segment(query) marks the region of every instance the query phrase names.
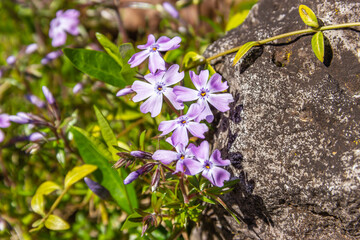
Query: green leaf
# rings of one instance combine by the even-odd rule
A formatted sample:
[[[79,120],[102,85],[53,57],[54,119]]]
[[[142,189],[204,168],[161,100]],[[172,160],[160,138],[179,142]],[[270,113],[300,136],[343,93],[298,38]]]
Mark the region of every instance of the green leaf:
[[[64,48],[63,51],[65,55],[77,69],[90,76],[96,78],[109,84],[114,86],[124,88],[127,84],[125,78],[121,75],[122,68],[115,60],[106,53],[92,50],[82,49],[78,49]]]
[[[226,32],[237,27],[242,24],[248,15],[250,10],[248,9],[242,11],[238,13],[237,13],[230,18],[226,26],[225,32],[226,30]]]
[[[33,197],[31,201],[31,207],[34,212],[40,214],[42,216],[46,215],[45,214],[44,209],[44,199],[43,194],[38,194],[36,193]]]
[[[253,47],[258,45],[259,44],[255,41],[250,41],[252,42],[248,42],[241,46],[236,55],[235,56],[233,63],[233,66],[235,66],[238,61]]]
[[[106,52],[122,67],[123,67],[123,63],[121,58],[122,58],[117,46],[113,43],[104,35],[98,32],[96,33],[96,37],[99,42],[103,47]]]
[[[37,194],[47,195],[56,190],[60,190],[61,188],[60,186],[55,183],[51,181],[47,181],[43,183],[42,183],[37,190],[36,193]]]
[[[108,189],[111,195],[121,208],[129,214],[133,212],[133,208],[138,208],[138,202],[135,190],[132,184],[124,185],[123,182],[124,178],[119,175],[111,166],[108,159],[98,147],[98,145],[96,141],[88,136],[88,134],[83,130],[74,126],[71,130],[74,136],[75,141],[77,145],[81,156],[86,163],[96,165],[99,171],[96,171],[94,174],[98,183]],[[125,176],[126,172],[122,167],[121,171],[121,175]]]
[[[205,202],[212,204],[216,204],[217,203],[213,200],[204,196],[202,196],[201,199]]]
[[[128,216],[125,222],[122,226],[120,230],[120,231],[124,231],[123,230],[132,228],[137,227],[142,225],[142,224],[141,220],[140,222],[136,222],[129,220],[131,219],[138,218],[142,218],[142,217],[139,213],[135,212],[134,213]]]
[[[324,62],[324,51],[325,53],[324,46],[324,37],[322,32],[320,31],[313,35],[312,40],[311,42],[313,51],[318,59],[322,62]]]
[[[211,76],[216,73],[216,72],[213,67],[209,64],[206,64],[207,69],[209,70],[210,76]]]
[[[39,219],[33,223],[32,226],[34,228],[38,227],[39,226],[43,223],[43,219]]]
[[[118,151],[112,146],[117,145],[117,141],[116,137],[111,128],[108,122],[99,109],[95,106],[94,105],[95,112],[101,132],[102,136],[105,141],[106,145],[108,146],[109,150],[112,154],[113,158],[114,161],[118,160],[118,156],[116,154]]]
[[[128,65],[128,63],[129,59],[135,54],[135,50],[132,44],[130,43],[123,43],[125,44],[121,44],[119,48],[120,54],[122,58],[123,65],[122,66],[123,68],[121,73],[128,83],[128,85],[131,85],[135,79],[134,80],[134,76],[136,73],[138,68],[137,67],[131,68],[129,63]]]
[[[51,230],[65,230],[70,228],[70,226],[66,221],[59,217],[55,215],[49,215],[45,222],[45,227]]]
[[[64,185],[66,189],[67,188],[68,188],[75,183],[82,179],[86,176],[93,172],[97,169],[97,166],[89,164],[84,164],[84,165],[76,167],[69,171],[65,177]]]
[[[182,64],[185,68],[188,68],[198,63],[205,62],[205,60],[204,56],[198,54],[198,53],[191,51],[185,54]]]
[[[305,24],[311,27],[318,28],[319,26],[319,24],[315,14],[314,13],[310,8],[305,5],[300,5],[299,8],[299,13],[301,18]]]
[[[140,150],[144,151],[145,149],[145,143],[144,145],[145,140],[145,136],[146,130],[144,130],[140,135],[139,140],[139,144]]]

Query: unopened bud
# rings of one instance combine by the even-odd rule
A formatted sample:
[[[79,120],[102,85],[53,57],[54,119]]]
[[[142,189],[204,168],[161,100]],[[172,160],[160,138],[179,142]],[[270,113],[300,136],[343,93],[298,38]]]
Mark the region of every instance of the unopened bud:
[[[87,177],[85,177],[84,180],[87,185],[92,192],[93,192],[102,199],[105,200],[109,199],[111,196],[108,190],[104,187],[98,183],[94,181]]]
[[[134,92],[131,87],[126,87],[126,88],[119,90],[116,95],[117,97],[124,96],[130,94]]]
[[[152,192],[156,191],[157,188],[159,184],[160,180],[160,168],[158,165],[158,167],[154,173],[152,177],[151,188]]]
[[[150,159],[152,159],[152,154],[147,152],[141,151],[133,151],[129,153],[131,154],[130,155],[137,158]]]
[[[51,105],[55,103],[55,100],[52,94],[46,86],[43,86],[42,89],[44,95],[49,104]]]
[[[124,182],[125,185],[129,184],[138,178],[141,174],[138,172],[139,170],[132,172],[125,178],[123,182]]]

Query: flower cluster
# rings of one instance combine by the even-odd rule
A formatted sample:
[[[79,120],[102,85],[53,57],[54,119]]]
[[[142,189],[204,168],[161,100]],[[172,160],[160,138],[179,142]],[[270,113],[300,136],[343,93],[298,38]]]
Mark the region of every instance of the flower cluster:
[[[179,72],[179,67],[177,64],[169,65],[162,57],[162,53],[178,48],[181,41],[180,37],[169,38],[162,36],[157,41],[153,35],[149,35],[148,40],[146,44],[137,46],[142,51],[133,55],[128,62],[132,67],[136,67],[149,58],[149,67],[150,73],[143,77],[145,81],[137,80],[132,85],[118,92],[116,96],[123,96],[134,92],[137,94],[131,99],[135,102],[144,101],[139,108],[142,113],[151,113],[151,117],[155,117],[161,113],[164,98],[172,109],[183,111],[185,102],[192,102],[189,107],[187,112],[183,115],[179,114],[177,118],[173,120],[164,121],[159,124],[158,130],[162,132],[159,136],[166,136],[172,132],[171,136],[166,139],[173,146],[176,151],[164,150],[158,150],[152,155],[152,159],[160,161],[163,165],[168,165],[175,162],[176,164],[174,173],[179,173],[189,175],[194,175],[200,173],[214,185],[221,187],[224,183],[230,179],[230,173],[221,167],[230,165],[230,160],[223,160],[219,150],[214,150],[210,156],[209,143],[204,140],[198,147],[193,144],[189,144],[189,134],[197,138],[205,139],[205,134],[208,130],[208,126],[200,121],[205,120],[210,124],[214,118],[210,105],[222,113],[229,110],[229,103],[233,102],[233,96],[229,93],[222,93],[229,88],[226,82],[222,82],[220,75],[216,73],[209,78],[209,70],[201,70],[198,76],[194,71],[190,71],[190,77],[195,88],[194,90],[180,85],[172,86],[181,82],[184,78],[184,72]],[[132,173],[123,181],[126,185],[131,182],[148,171],[149,168],[148,163]]]

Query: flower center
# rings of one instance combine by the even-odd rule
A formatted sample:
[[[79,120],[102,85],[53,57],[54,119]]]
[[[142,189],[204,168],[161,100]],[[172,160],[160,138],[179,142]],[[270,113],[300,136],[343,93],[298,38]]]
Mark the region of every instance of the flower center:
[[[162,94],[166,89],[166,85],[165,87],[163,83],[157,83],[156,85],[155,83],[154,89],[157,94]]]
[[[157,47],[153,47],[152,50],[155,51],[157,50]]]
[[[202,97],[206,96],[206,92],[204,91],[202,91],[201,94],[201,96],[204,96]]]
[[[210,90],[203,88],[199,91],[198,95],[199,94],[198,96],[203,99],[207,98],[209,96],[207,95],[209,91]]]
[[[181,123],[184,124],[186,123],[186,120],[182,120]]]
[[[204,168],[209,169],[212,167],[212,163],[207,160],[207,162],[206,160],[203,166]]]
[[[162,89],[162,86],[159,86],[157,87],[158,91],[162,91],[163,87]]]
[[[184,155],[181,155],[180,158],[181,159],[183,160],[185,157]]]

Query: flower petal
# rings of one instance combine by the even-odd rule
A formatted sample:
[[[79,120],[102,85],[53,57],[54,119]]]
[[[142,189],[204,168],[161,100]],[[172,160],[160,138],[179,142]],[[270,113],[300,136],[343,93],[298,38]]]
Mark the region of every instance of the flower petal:
[[[195,118],[202,112],[205,107],[206,106],[201,106],[200,104],[196,103],[193,104],[192,103],[188,110],[186,116],[187,116],[189,120],[191,120]]]
[[[177,120],[170,120],[168,121],[162,121],[159,125],[158,130],[163,132],[162,133],[160,136],[163,136],[171,132],[178,127],[177,122]]]
[[[209,159],[209,143],[206,141],[202,141],[202,142],[198,147],[194,147],[193,146],[192,151],[195,156],[199,161],[204,162],[204,161]]]
[[[149,82],[154,85],[159,82],[161,82],[163,77],[165,73],[165,71],[158,71],[155,73],[150,73],[144,76],[145,79]]]
[[[199,138],[203,139],[205,138],[204,133],[208,131],[208,127],[205,125],[207,124],[194,122],[189,122],[187,128],[192,135]]]
[[[188,136],[187,129],[185,127],[181,126],[177,128],[176,128],[173,133],[171,137],[173,143],[176,145],[180,143],[187,145],[189,141]]]
[[[209,89],[210,93],[222,92],[228,88],[227,82],[226,81],[224,82],[221,81],[221,75],[217,73],[213,74],[215,75],[212,75],[207,85],[207,89]]]
[[[138,45],[137,48],[140,49],[146,49],[150,46],[155,43],[155,38],[153,34],[151,34],[148,36],[147,43],[144,45]]]
[[[155,94],[153,85],[150,84],[142,81],[135,81],[132,86],[131,89],[137,93],[138,94],[134,96],[132,100],[135,102],[138,102],[143,100],[149,97],[154,94]]]
[[[207,70],[202,70],[199,75],[197,75],[192,71],[188,72],[190,73],[190,77],[193,83],[197,90],[201,91],[201,89],[206,87],[206,85],[209,75],[209,71]]]
[[[215,179],[213,177],[212,171],[207,169],[206,169],[202,172],[202,176],[206,178],[214,185],[215,185]]]
[[[149,69],[151,73],[155,73],[157,69],[164,70],[166,70],[165,63],[164,59],[162,57],[158,51],[154,51],[156,52],[151,52],[149,56]]]
[[[210,157],[210,161],[216,165],[214,166],[226,166],[230,165],[230,160],[224,160],[221,158],[221,154],[219,150],[217,148],[212,154]]]
[[[208,102],[212,105],[218,110],[222,112],[225,112],[229,110],[230,109],[229,104],[230,103],[234,101],[233,98],[233,96],[229,93],[222,93],[218,94],[210,94],[209,93]]]
[[[11,125],[10,121],[10,117],[9,115],[4,113],[5,114],[0,114],[0,128],[6,128],[10,126]]]
[[[229,172],[222,168],[217,167],[213,167],[209,172],[211,172],[213,178],[215,182],[215,184],[213,183],[215,185],[219,187],[222,187],[224,185],[224,181],[228,181],[230,178],[231,174]]]
[[[155,117],[160,114],[162,107],[163,99],[163,95],[161,94],[156,94],[156,93],[153,95],[143,103],[140,107],[140,111],[143,113],[151,112],[151,117]]]
[[[145,61],[148,56],[150,55],[150,51],[146,50],[136,53],[130,58],[128,62],[131,66],[131,68],[135,67],[139,65],[144,61]]]
[[[184,159],[184,164],[188,170],[189,174],[190,175],[194,175],[202,171],[203,171],[203,164],[200,162],[196,160],[192,159]]]
[[[166,97],[171,103],[174,107],[175,109],[179,110],[184,108],[184,107],[183,103],[177,101],[176,95],[173,93],[173,89],[171,88],[166,88],[165,92],[164,93],[164,94]]]
[[[185,102],[189,101],[193,101],[199,98],[198,93],[198,91],[186,87],[180,86],[175,86],[173,90],[174,93],[177,97],[177,101]]]
[[[175,49],[179,47],[180,47],[181,38],[177,36],[169,40],[163,37],[160,37],[158,41],[156,42],[159,46],[158,51],[166,51]]]
[[[118,91],[116,95],[117,97],[124,96],[130,94],[134,92],[132,88],[131,87],[128,87],[124,88]]]
[[[168,70],[166,72],[163,77],[163,81],[167,87],[168,86],[169,86],[179,82],[184,78],[184,72],[178,72],[179,70],[179,65],[175,64],[171,66],[170,66]]]
[[[57,32],[54,36],[52,40],[52,46],[54,47],[58,47],[66,43],[66,40],[67,36],[65,32],[61,31]]]
[[[204,108],[203,110],[195,119],[196,122],[200,122],[201,120],[206,119],[207,122],[211,123],[213,121],[214,117],[209,105],[206,100],[200,99],[199,98],[198,103],[203,106],[204,106]]]
[[[3,142],[4,138],[5,140],[5,135],[3,131],[1,129],[0,131],[0,143]]]
[[[176,152],[168,150],[158,150],[153,154],[152,158],[155,160],[161,161],[164,164],[169,164],[173,161],[178,159],[178,155],[180,155]]]

